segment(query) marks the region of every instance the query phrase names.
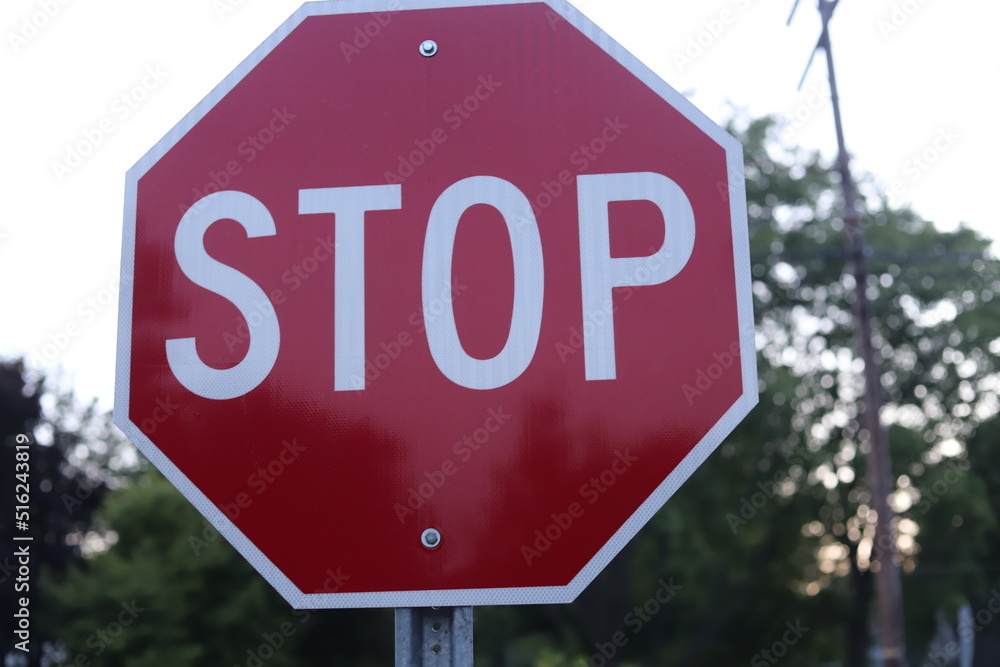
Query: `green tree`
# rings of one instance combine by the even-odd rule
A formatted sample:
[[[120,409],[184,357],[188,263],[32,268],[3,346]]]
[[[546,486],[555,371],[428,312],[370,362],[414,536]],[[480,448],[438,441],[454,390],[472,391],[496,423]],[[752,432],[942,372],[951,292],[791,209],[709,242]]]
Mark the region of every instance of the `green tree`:
[[[38,579],[40,567],[59,574],[81,559],[91,533],[92,516],[109,484],[115,484],[112,474],[123,475],[138,464],[138,459],[127,455],[123,438],[115,434],[108,415],[100,412],[95,403],[80,405],[71,392],[50,388],[42,376],[27,369],[22,360],[0,361],[0,447],[4,459],[0,467],[0,543],[6,546],[0,558],[0,612],[4,619],[12,619],[17,599],[28,597],[32,621],[29,655],[25,656],[14,648],[16,636],[6,631],[0,639],[0,656],[21,655],[33,666],[43,664],[44,649],[59,635],[38,625],[48,610],[39,604]],[[6,547],[12,544],[14,534],[31,536],[29,581],[19,581],[18,564]],[[19,530],[13,521],[16,483],[29,486],[28,531]],[[15,467],[15,445],[19,436],[29,442],[27,470]]]

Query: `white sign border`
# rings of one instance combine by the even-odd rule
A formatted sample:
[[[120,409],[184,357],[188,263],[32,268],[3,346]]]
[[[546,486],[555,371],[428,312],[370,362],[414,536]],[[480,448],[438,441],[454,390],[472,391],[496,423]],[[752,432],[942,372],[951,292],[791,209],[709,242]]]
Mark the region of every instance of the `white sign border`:
[[[728,134],[568,2],[555,0],[418,0],[403,4],[398,0],[329,0],[305,3],[203,99],[127,172],[126,181],[116,375],[114,422],[141,451],[290,604],[296,609],[502,605],[567,603],[573,601],[722,442],[758,402],[758,388],[742,146]],[[483,589],[467,589],[354,593],[305,593],[274,565],[156,446],[128,415],[131,362],[132,309],[136,229],[137,183],[142,176],[308,16],[338,14],[366,14],[443,8],[517,4],[545,4],[595,43],[726,150],[742,365],[743,395],[572,580],[566,586]]]

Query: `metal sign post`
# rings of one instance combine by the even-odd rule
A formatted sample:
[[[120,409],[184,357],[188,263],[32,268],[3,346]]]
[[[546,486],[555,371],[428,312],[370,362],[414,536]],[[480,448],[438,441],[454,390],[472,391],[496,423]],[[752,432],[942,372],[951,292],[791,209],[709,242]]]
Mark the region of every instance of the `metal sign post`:
[[[432,607],[428,608],[396,608],[395,613],[395,667],[471,667],[473,663],[473,613],[471,607]]]

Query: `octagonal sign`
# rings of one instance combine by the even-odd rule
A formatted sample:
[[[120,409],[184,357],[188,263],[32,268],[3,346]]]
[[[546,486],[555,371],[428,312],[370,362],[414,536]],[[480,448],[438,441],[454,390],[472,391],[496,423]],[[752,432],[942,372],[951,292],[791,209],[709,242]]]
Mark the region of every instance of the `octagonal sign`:
[[[346,0],[305,4],[146,155],[127,175],[115,423],[212,523],[191,538],[192,556],[217,529],[297,608],[562,603],[573,599],[743,418],[757,400],[742,154],[739,144],[567,3],[475,0],[392,3]]]

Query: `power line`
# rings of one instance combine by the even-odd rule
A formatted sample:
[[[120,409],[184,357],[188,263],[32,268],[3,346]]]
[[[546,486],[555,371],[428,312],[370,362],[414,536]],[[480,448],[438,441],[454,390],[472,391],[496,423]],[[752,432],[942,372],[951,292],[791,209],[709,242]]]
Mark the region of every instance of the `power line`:
[[[879,249],[868,246],[865,250],[867,259],[891,261],[902,267],[914,265],[921,265],[950,262],[966,263],[971,264],[977,260],[987,263],[999,261],[985,253],[976,253],[960,251],[954,252],[912,254],[896,251]],[[851,256],[848,250],[841,248],[823,248],[808,251],[755,253],[751,255],[751,260],[756,263],[771,260],[798,261],[820,259],[829,259],[846,260]]]

